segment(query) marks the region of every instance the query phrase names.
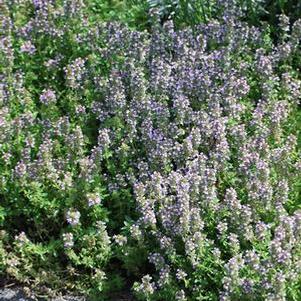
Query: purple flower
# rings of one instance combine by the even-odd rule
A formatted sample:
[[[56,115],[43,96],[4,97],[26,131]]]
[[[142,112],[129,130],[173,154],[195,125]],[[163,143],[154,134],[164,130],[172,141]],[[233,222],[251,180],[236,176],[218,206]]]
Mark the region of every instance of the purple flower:
[[[85,73],[85,64],[86,60],[81,58],[77,58],[67,66],[64,69],[68,86],[74,89],[80,88],[83,83],[83,81]]]
[[[100,196],[97,194],[89,194],[87,198],[88,198],[88,205],[89,207],[100,204],[101,200]]]
[[[35,53],[36,49],[34,45],[33,45],[31,41],[27,40],[29,41],[25,41],[21,46],[20,51],[23,53],[27,53],[31,55]]]
[[[81,216],[80,212],[74,209],[69,209],[66,214],[66,219],[68,223],[72,226],[75,226],[79,224],[80,220],[80,216]]]
[[[56,102],[56,96],[54,91],[50,89],[45,89],[44,91],[43,89],[43,93],[39,96],[41,97],[39,98],[42,103],[46,105],[49,105]]]

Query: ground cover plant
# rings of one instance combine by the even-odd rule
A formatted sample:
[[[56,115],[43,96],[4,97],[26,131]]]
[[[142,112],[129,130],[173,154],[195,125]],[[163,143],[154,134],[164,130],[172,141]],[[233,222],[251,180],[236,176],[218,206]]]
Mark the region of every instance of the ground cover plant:
[[[273,5],[266,2],[205,1],[168,3],[154,1],[128,2],[132,10],[126,11],[126,4],[116,1],[111,2],[71,0],[57,1],[53,0],[15,1],[2,0],[0,4],[1,17],[0,58],[1,62],[0,113],[0,275],[23,284],[46,298],[58,292],[70,291],[100,300],[108,300],[110,293],[130,285],[138,300],[234,300],[300,300],[301,296],[300,121],[300,52],[301,22],[292,12],[291,19],[284,14],[263,18],[261,24],[256,18],[265,14],[258,6],[285,10],[288,6],[286,1]]]

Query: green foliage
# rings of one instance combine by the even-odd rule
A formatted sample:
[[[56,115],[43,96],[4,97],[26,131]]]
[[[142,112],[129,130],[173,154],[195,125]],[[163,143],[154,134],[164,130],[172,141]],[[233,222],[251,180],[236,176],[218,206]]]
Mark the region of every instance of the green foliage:
[[[95,0],[91,1],[87,1],[88,10],[90,19],[94,22],[113,21],[117,21],[128,24],[131,27],[140,29],[144,29],[149,26],[148,13],[148,5],[147,1],[143,0]]]

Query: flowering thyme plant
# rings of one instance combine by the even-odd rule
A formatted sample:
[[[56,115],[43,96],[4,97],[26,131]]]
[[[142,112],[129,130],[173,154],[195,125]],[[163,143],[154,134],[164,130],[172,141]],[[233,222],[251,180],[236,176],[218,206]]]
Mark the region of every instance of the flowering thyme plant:
[[[124,279],[132,281],[134,294],[141,300],[257,300],[301,300],[301,215],[298,189],[301,166],[297,133],[300,117],[300,54],[301,20],[292,23],[284,14],[280,16],[277,37],[273,39],[269,26],[255,27],[243,21],[243,10],[237,9],[235,1],[225,1],[217,18],[206,19],[206,23],[177,30],[172,21],[160,22],[153,21],[150,31],[136,31],[118,22],[99,23],[89,16],[86,3],[80,0],[48,1],[1,1],[0,66],[1,70],[0,101],[0,273],[26,284],[46,291],[67,289],[93,296],[120,288]]]

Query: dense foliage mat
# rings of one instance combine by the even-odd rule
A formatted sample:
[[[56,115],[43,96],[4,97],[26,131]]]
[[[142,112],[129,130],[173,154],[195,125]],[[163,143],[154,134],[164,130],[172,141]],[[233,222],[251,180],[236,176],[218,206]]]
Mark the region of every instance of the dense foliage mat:
[[[173,15],[174,23],[159,3],[133,3],[129,12],[120,13],[120,22],[108,22],[106,1],[51,0],[0,1],[1,21],[0,62],[0,275],[17,281],[49,296],[59,291],[67,290],[106,300],[108,294],[130,284],[137,297],[142,300],[257,300],[301,300],[301,286],[300,135],[301,116],[300,112],[301,22],[292,14],[292,21],[284,13],[261,24],[249,12],[260,4],[255,1],[246,6],[232,0],[207,6],[201,0],[196,10],[208,7],[192,26],[186,26],[189,10]],[[141,24],[126,22],[132,15]],[[256,17],[265,16],[259,9]],[[114,2],[117,10],[123,8]]]

